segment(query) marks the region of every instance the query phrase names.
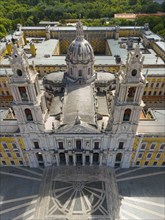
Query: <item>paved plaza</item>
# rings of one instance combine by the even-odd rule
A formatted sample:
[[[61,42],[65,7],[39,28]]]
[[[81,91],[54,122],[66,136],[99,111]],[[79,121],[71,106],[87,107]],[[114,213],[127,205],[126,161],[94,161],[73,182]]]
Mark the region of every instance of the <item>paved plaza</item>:
[[[165,186],[165,172],[163,168],[141,168],[121,169],[117,168],[114,172],[113,169],[100,167],[57,167],[54,166],[43,169],[41,168],[33,169],[22,167],[0,167],[0,220],[23,220],[31,219],[35,220],[39,219],[50,220],[76,220],[83,220],[87,219],[100,220],[104,219],[109,220],[115,220],[113,216],[117,216],[118,206],[120,209],[120,220],[131,220],[135,219],[150,220],[160,220],[165,218]]]

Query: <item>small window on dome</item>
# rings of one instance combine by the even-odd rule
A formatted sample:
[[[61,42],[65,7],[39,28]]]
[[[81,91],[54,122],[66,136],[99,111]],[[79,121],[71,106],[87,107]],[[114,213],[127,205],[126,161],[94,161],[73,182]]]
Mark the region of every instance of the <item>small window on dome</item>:
[[[18,76],[22,76],[22,70],[18,69],[17,70],[17,74]]]

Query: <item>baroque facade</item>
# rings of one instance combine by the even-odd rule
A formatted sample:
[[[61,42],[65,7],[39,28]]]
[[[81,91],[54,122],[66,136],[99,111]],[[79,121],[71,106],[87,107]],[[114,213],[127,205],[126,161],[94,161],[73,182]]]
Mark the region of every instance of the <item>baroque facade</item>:
[[[10,60],[11,67],[13,72],[12,76],[8,79],[10,90],[14,99],[11,110],[7,112],[8,118],[3,115],[1,126],[1,137],[17,139],[20,135],[26,148],[18,148],[22,152],[20,158],[20,165],[26,165],[32,167],[56,165],[64,164],[69,165],[104,165],[112,167],[118,167],[127,168],[131,166],[156,165],[163,166],[163,158],[164,138],[163,133],[158,129],[162,126],[160,117],[156,114],[165,114],[158,110],[154,112],[146,108],[142,100],[147,80],[142,72],[144,59],[138,44],[128,53],[125,66],[120,66],[119,70],[115,75],[109,72],[95,70],[95,58],[92,46],[84,37],[83,27],[79,20],[76,27],[76,39],[72,41],[68,49],[66,57],[67,70],[55,72],[45,75],[42,80],[38,80],[38,74],[34,66],[29,65],[27,56],[24,50],[14,45]],[[6,143],[1,139],[1,149],[4,149],[0,159],[3,166],[4,164],[4,154],[8,153],[4,147]],[[148,144],[147,138],[152,137],[159,138],[159,142]],[[148,149],[152,146],[151,152],[148,152],[143,158],[144,144]],[[154,122],[158,128],[153,131],[146,130],[146,126],[154,128]],[[152,155],[153,149],[157,149],[157,154]],[[13,140],[8,144],[13,146]],[[152,157],[152,163],[148,162]],[[48,31],[47,38],[50,37]],[[158,164],[156,159],[160,159]],[[6,165],[13,164],[8,162]]]

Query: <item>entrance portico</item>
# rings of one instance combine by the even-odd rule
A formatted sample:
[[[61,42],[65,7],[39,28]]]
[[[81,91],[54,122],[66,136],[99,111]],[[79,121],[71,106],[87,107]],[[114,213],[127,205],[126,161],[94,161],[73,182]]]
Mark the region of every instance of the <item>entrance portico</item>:
[[[54,156],[56,160],[56,164],[58,165],[62,164],[63,165],[72,165],[76,166],[77,165],[81,165],[83,166],[88,165],[92,166],[93,165],[102,165],[102,154],[98,152],[82,151],[69,151],[65,152],[56,152]]]

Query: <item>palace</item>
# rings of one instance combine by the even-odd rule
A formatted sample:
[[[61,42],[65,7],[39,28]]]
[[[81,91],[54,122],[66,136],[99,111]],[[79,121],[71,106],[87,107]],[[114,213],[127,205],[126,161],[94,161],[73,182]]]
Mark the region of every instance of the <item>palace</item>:
[[[162,38],[150,31],[147,25],[143,27],[118,27],[112,28],[108,27],[84,28],[79,20],[75,29],[69,27],[23,27],[19,26],[13,36],[7,36],[1,48],[1,74],[0,81],[1,103],[0,118],[1,122],[0,131],[0,164],[5,165],[38,167],[39,166],[63,165],[70,166],[75,165],[90,166],[94,165],[127,168],[137,166],[164,166],[163,155],[165,143],[164,132],[164,126],[165,112],[163,108],[164,102],[165,73],[164,69],[165,65],[164,47],[165,43]]]

